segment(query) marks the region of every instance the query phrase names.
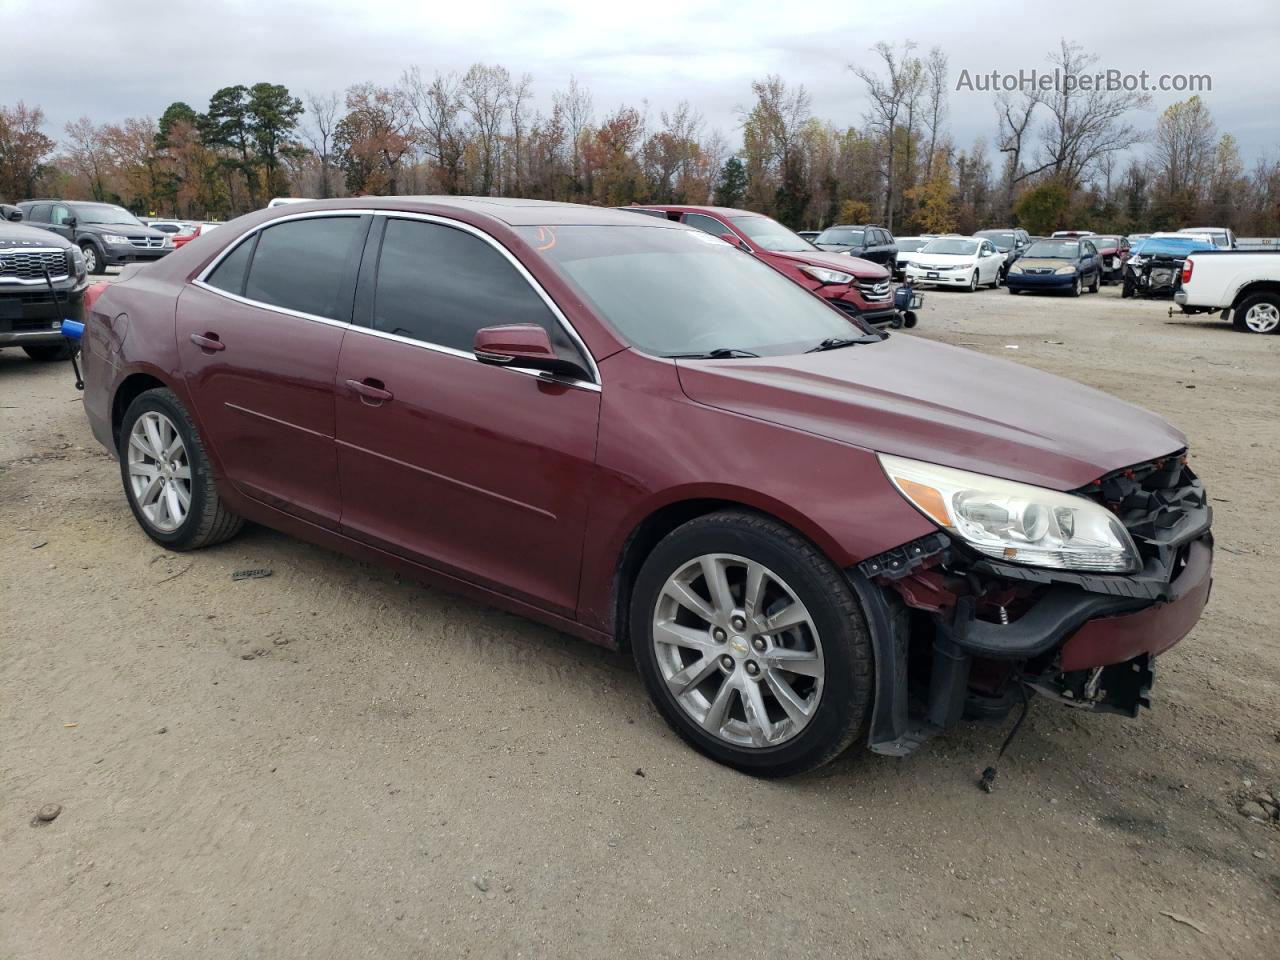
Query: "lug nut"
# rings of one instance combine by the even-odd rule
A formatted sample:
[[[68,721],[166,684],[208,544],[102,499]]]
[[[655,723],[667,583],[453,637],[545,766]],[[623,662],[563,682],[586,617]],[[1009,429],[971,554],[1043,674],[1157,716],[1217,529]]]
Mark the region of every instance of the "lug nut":
[[[726,670],[731,671],[734,667],[734,662],[732,657],[728,655],[724,655],[720,659],[721,666]]]
[[[745,619],[740,616],[734,616],[731,620],[732,627],[737,631],[741,631],[745,626]]]
[[[755,637],[752,642],[753,647],[758,651],[762,652],[766,649],[767,643],[763,637]]]
[[[755,661],[749,661],[746,662],[745,667],[747,673],[752,676],[756,676],[759,672],[759,668]]]
[[[715,641],[719,643],[725,642],[727,635],[723,629],[719,627],[715,627],[712,631],[712,636]]]

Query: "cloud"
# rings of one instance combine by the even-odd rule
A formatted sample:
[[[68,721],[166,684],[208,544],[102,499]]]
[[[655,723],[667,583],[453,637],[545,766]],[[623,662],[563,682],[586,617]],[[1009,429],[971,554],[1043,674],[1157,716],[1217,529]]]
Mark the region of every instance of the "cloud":
[[[848,64],[870,62],[873,43],[914,39],[922,52],[937,44],[949,55],[953,74],[1040,68],[1063,32],[1099,56],[1099,66],[1131,72],[1211,74],[1214,88],[1203,96],[1222,131],[1235,133],[1247,160],[1280,148],[1275,73],[1268,68],[1280,29],[1280,10],[1272,0],[1251,0],[1215,10],[1198,3],[1115,4],[1062,20],[1054,9],[990,3],[853,4],[803,7],[772,2],[607,4],[598,1],[535,5],[509,0],[471,0],[455,4],[384,1],[374,4],[261,0],[167,0],[163,4],[66,2],[49,18],[47,1],[0,0],[0,34],[6,38],[0,69],[0,102],[41,104],[53,135],[82,114],[104,123],[130,116],[157,116],[175,99],[201,110],[219,86],[260,81],[283,83],[295,92],[338,90],[365,79],[388,84],[414,63],[427,72],[465,69],[473,61],[495,62],[534,78],[535,105],[544,109],[572,74],[592,90],[597,113],[647,100],[651,117],[687,98],[713,127],[737,143],[738,109],[750,99],[750,81],[772,72],[810,88],[815,114],[840,126],[860,124],[868,103]],[[952,92],[949,127],[959,147],[995,133],[991,94]],[[1155,94],[1152,110],[1134,119],[1146,128],[1178,94]]]

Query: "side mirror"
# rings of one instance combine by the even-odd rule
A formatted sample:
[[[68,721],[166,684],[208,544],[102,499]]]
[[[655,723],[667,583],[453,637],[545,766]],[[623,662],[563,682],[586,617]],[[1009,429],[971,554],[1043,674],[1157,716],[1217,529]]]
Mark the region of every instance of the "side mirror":
[[[23,220],[23,212],[17,206],[6,210],[6,220],[13,222],[18,222]]]
[[[72,215],[64,221],[64,225],[72,229],[76,228],[78,224],[78,220],[76,216]]]
[[[494,365],[507,365],[538,370],[554,374],[583,378],[587,375],[578,364],[561,359],[556,353],[544,328],[534,324],[516,324],[481,328],[476,332],[473,344],[473,354],[479,362]]]

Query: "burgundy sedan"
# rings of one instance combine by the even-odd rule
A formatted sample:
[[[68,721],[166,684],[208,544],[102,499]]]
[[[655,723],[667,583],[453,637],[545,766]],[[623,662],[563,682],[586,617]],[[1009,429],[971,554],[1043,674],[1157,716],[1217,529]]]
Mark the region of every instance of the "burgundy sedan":
[[[901,755],[974,710],[999,717],[1031,691],[1091,709],[1132,714],[1148,703],[1154,658],[1193,629],[1209,594],[1212,542],[1205,492],[1186,464],[1184,436],[1159,418],[1096,391],[1011,363],[863,325],[716,238],[673,221],[596,208],[518,200],[404,197],[312,202],[255,213],[197,238],[162,261],[135,271],[93,300],[83,341],[86,412],[95,435],[119,460],[125,496],[142,530],[170,550],[198,549],[232,537],[247,519],[461,590],[598,643],[629,649],[659,710],[686,741],[717,760],[759,775],[785,775],[818,766],[860,739],[878,752]]]

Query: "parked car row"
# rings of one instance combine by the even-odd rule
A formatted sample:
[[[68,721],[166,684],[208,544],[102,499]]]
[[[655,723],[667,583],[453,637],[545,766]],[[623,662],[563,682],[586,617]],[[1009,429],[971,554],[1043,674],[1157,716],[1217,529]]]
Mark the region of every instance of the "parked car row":
[[[163,257],[174,249],[172,237],[162,231],[149,227],[127,210],[115,204],[47,199],[22,200],[18,205],[28,225],[55,233],[75,245],[80,250],[90,274],[102,274],[109,265],[154,261]]]
[[[1078,709],[1134,715],[1150,703],[1155,658],[1194,628],[1212,580],[1212,507],[1186,459],[1186,437],[1154,414],[1020,364],[870,326],[862,317],[890,285],[885,266],[819,249],[762,215],[709,207],[652,207],[632,212],[515,199],[382,197],[327,201],[257,212],[113,284],[93,285],[84,337],[84,409],[94,435],[118,460],[124,497],[143,531],[167,550],[191,550],[232,538],[248,519],[473,595],[631,655],[658,710],[685,741],[715,760],[762,777],[794,774],[830,761],[855,742],[900,757],[973,711],[999,717],[1033,691]],[[1012,265],[1051,263],[1050,278],[1080,278],[1082,240],[1055,240]],[[991,240],[959,237],[982,252]]]

